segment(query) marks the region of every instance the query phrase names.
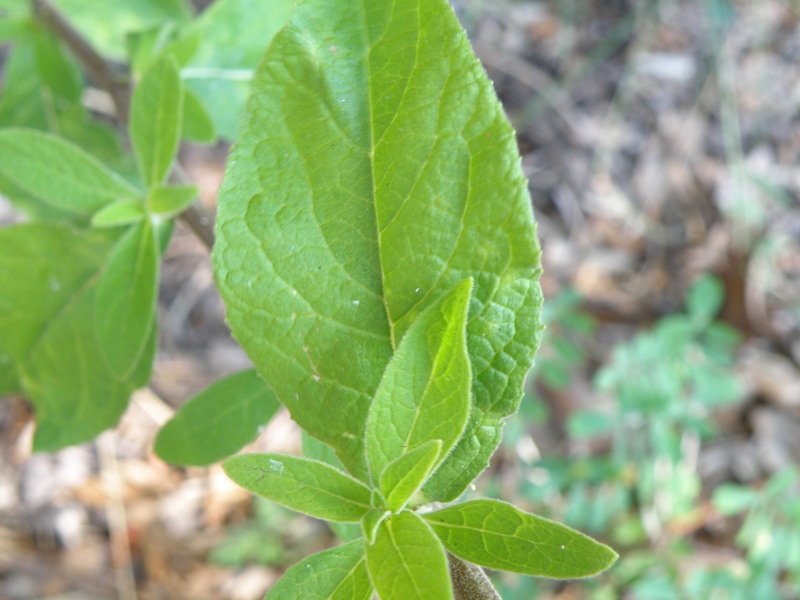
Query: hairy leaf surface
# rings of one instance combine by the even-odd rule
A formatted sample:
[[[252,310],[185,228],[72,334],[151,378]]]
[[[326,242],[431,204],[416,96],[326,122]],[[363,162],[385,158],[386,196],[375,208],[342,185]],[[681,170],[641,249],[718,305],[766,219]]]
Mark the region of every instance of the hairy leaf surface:
[[[387,465],[380,476],[380,491],[386,499],[388,509],[396,512],[403,508],[406,503],[420,488],[432,471],[437,459],[441,455],[442,445],[441,440],[429,440],[429,441],[405,453]]]
[[[218,380],[183,406],[167,424],[160,430],[155,443],[155,452],[165,461],[177,464],[202,466],[210,464],[233,454],[255,439],[260,431],[281,407],[278,400],[252,368]]]
[[[214,263],[233,332],[300,425],[336,449],[347,469],[365,481],[368,476],[363,441],[369,406],[388,363],[412,323],[428,307],[469,276],[475,281],[466,334],[473,371],[473,409],[465,435],[425,489],[432,499],[454,499],[485,466],[500,439],[503,417],[516,410],[540,332],[539,249],[514,137],[492,88],[446,0],[355,1],[344,6],[321,0],[307,0],[274,40],[256,75],[243,134],[230,159],[221,195]]]
[[[366,450],[373,481],[377,483],[387,465],[401,456],[408,450],[430,441],[439,440],[443,454],[449,452],[461,436],[469,416],[471,375],[465,340],[465,328],[472,281],[466,280],[449,294],[433,305],[412,325],[386,369],[369,412],[366,434]]]
[[[372,583],[382,600],[440,600],[452,597],[452,589],[446,556],[441,544],[429,527],[418,515],[409,511],[404,511],[384,519],[377,528],[374,544],[366,544],[367,567]]]
[[[353,478],[322,462],[280,454],[247,454],[228,459],[223,465],[225,471],[234,482],[254,493],[291,509],[317,518],[338,522],[357,522],[371,509],[369,488]]]
[[[373,590],[367,571],[363,540],[359,540],[317,553],[292,566],[270,590],[264,600],[295,600],[299,598],[306,600],[370,600]]]
[[[617,558],[616,553],[608,547],[569,527],[522,511],[509,504],[495,500],[476,500],[457,504],[423,516],[449,551],[462,559],[491,569],[515,572],[528,575],[567,579],[592,576],[610,567]]]

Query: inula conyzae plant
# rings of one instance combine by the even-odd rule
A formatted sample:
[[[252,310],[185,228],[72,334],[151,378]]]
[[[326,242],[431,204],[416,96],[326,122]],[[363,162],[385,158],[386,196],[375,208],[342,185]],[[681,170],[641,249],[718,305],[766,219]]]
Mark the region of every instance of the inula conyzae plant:
[[[539,247],[513,131],[446,0],[385,0],[280,2],[248,12],[252,2],[221,0],[194,22],[177,1],[154,6],[178,10],[178,17],[129,36],[128,57],[137,79],[129,109],[116,81],[108,85],[120,119],[126,123],[136,171],[121,154],[104,163],[97,148],[45,125],[0,130],[0,190],[36,219],[0,230],[0,355],[0,390],[23,393],[37,408],[36,450],[51,450],[87,440],[116,423],[132,390],[148,382],[157,338],[155,313],[159,263],[176,216],[185,216],[198,190],[180,179],[174,160],[181,138],[215,140],[215,131],[235,140],[219,199],[213,265],[231,328],[255,368],[223,379],[189,402],[159,434],[155,449],[165,461],[205,465],[229,456],[251,441],[282,403],[308,435],[304,457],[248,454],[227,459],[223,468],[240,485],[285,507],[335,523],[346,543],[300,561],[269,591],[269,598],[400,598],[496,597],[478,566],[552,578],[586,577],[608,568],[617,557],[611,549],[573,530],[496,500],[457,501],[498,447],[505,418],[516,412],[540,337]],[[219,116],[219,96],[195,79],[234,81],[243,73],[230,64],[236,45],[256,37],[265,45],[274,33],[264,58],[254,73],[241,127]],[[27,36],[43,36],[35,18],[59,31],[50,6],[33,0],[30,12],[0,4],[4,22],[18,39],[11,62],[26,48]],[[39,76],[57,91],[68,85],[45,66]],[[74,15],[80,30],[92,40],[91,22]],[[61,61],[72,63],[52,38],[44,37]],[[64,41],[79,59],[83,56],[69,31]],[[256,18],[263,18],[262,35],[251,34]],[[227,29],[232,24],[243,25],[242,39]],[[67,101],[50,107],[57,116]]]

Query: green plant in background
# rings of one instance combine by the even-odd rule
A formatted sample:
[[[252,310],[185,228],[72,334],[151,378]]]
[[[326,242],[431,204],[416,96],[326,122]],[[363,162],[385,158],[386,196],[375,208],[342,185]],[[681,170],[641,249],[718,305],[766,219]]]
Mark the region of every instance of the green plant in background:
[[[31,0],[29,6],[0,1],[0,33],[13,41],[0,118],[0,189],[31,221],[0,229],[0,393],[23,393],[38,411],[34,449],[52,450],[91,439],[118,420],[134,388],[147,384],[157,341],[156,298],[160,262],[176,218],[186,219],[209,245],[211,239],[192,203],[197,193],[174,161],[182,139],[213,141],[217,134],[236,139],[221,194],[212,262],[232,330],[256,368],[222,379],[187,403],[159,434],[155,448],[165,460],[201,466],[222,459],[252,440],[282,402],[306,431],[305,458],[271,454],[233,457],[223,465],[234,482],[281,505],[334,523],[346,543],[301,561],[270,592],[270,597],[444,598],[478,585],[477,597],[493,598],[492,586],[475,565],[539,576],[570,578],[592,576],[614,563],[615,552],[578,532],[493,499],[454,503],[485,466],[500,442],[504,419],[516,411],[540,336],[539,248],[513,132],[451,9],[444,0],[388,0],[336,7],[325,1],[261,3],[221,0],[195,20],[182,1],[141,0],[91,15],[69,0],[56,2],[80,33],[47,0]],[[127,156],[111,128],[96,126],[83,107],[83,73],[49,32],[53,31],[110,96],[134,154]],[[132,87],[86,40],[111,58],[130,62],[136,86]],[[252,78],[252,91],[245,110],[239,101]],[[100,22],[124,27],[110,38]],[[255,73],[255,63],[269,42],[269,50]]]
[[[574,440],[610,434],[612,442],[610,460],[619,482],[625,482],[635,493],[645,529],[651,538],[659,538],[664,524],[691,511],[700,488],[694,465],[700,442],[713,434],[713,424],[710,418],[713,409],[735,401],[740,395],[738,381],[731,368],[738,336],[730,327],[713,320],[725,296],[719,280],[707,276],[697,281],[687,293],[686,313],[666,316],[658,320],[652,331],[639,334],[630,341],[615,347],[611,362],[599,370],[595,378],[595,389],[613,399],[610,411],[590,409],[580,411],[571,416],[567,429]],[[576,510],[575,514],[585,514],[584,510]]]
[[[529,475],[520,481],[520,494],[538,506],[547,506],[546,514],[591,533],[607,537],[628,550],[616,568],[600,579],[589,581],[582,587],[592,600],[616,599],[624,590],[642,598],[714,597],[696,591],[722,577],[735,577],[731,573],[696,575],[691,581],[681,576],[682,564],[692,552],[690,543],[675,534],[683,519],[690,519],[697,508],[700,483],[694,467],[700,443],[713,435],[712,411],[740,397],[739,384],[732,366],[739,335],[715,319],[724,298],[722,284],[714,277],[702,277],[688,290],[685,313],[662,317],[650,330],[616,346],[608,362],[596,374],[594,388],[608,399],[607,407],[578,410],[567,421],[567,435],[573,447],[586,448],[589,441],[599,450],[565,458],[546,455],[529,466]],[[522,597],[534,583],[500,579],[498,585],[509,598]],[[553,353],[568,372],[580,365],[580,361],[563,359],[578,353]],[[568,298],[561,303],[567,314],[576,309],[577,300]],[[560,348],[571,343],[568,331],[552,331],[563,339]],[[583,330],[587,317],[579,319],[578,333]],[[566,378],[557,378],[556,386]]]
[[[707,598],[724,589],[732,600],[748,598],[780,599],[788,597],[797,590],[800,583],[800,498],[798,494],[800,479],[796,469],[789,467],[773,475],[760,490],[734,484],[723,484],[714,491],[713,504],[722,515],[729,516],[744,513],[745,517],[736,537],[736,545],[746,554],[743,564],[739,563],[723,569],[698,570],[688,584],[688,590],[704,593]]]

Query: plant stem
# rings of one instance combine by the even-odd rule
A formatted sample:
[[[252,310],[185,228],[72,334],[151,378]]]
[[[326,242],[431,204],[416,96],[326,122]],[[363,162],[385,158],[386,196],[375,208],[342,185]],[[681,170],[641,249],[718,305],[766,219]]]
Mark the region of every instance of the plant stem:
[[[115,109],[117,119],[124,127],[128,122],[132,93],[131,85],[128,76],[119,72],[111,63],[101,56],[73,26],[48,0],[30,0],[31,7],[38,21],[66,46],[92,79],[111,96]],[[213,214],[200,201],[196,201],[179,217],[209,250],[214,243]],[[182,170],[177,169],[173,177],[186,184]]]
[[[491,583],[488,577],[481,567],[464,561],[448,552],[448,559],[451,578],[454,589],[454,600],[501,600],[501,598]]]

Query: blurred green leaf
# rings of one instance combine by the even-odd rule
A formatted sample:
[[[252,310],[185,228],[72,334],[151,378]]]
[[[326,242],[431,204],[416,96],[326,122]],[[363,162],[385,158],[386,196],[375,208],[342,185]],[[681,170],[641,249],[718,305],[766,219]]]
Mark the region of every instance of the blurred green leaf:
[[[607,412],[586,409],[578,411],[570,415],[567,422],[567,430],[570,436],[576,439],[586,439],[608,434],[612,431],[617,423],[619,417]]]
[[[149,67],[134,91],[131,103],[130,130],[131,143],[134,150],[142,179],[149,189],[162,184],[170,171],[180,140],[180,129],[183,118],[183,87],[179,78],[177,64],[171,56],[158,61]]]
[[[199,143],[213,143],[216,139],[216,130],[215,125],[208,110],[203,102],[198,95],[189,88],[184,88],[183,121],[182,127],[183,135],[187,140]]]
[[[192,14],[188,3],[184,0],[126,0],[122,2],[93,2],[89,0],[52,0],[55,5],[64,12],[70,21],[89,42],[108,58],[123,61],[126,57],[126,38],[129,33],[146,30],[170,20],[179,23],[186,23]]]
[[[176,216],[188,208],[197,197],[199,193],[199,189],[193,185],[188,185],[180,186],[176,185],[174,186],[158,186],[154,187],[149,190],[147,202],[150,210],[155,214],[163,218],[171,218]]]
[[[233,140],[238,138],[240,124],[253,75],[273,37],[285,24],[295,9],[296,0],[218,0],[187,27],[187,36],[196,36],[201,42],[199,49],[183,71],[182,76],[188,88],[203,100],[217,132],[226,139]]]
[[[95,328],[99,345],[106,362],[112,372],[122,379],[127,378],[140,362],[147,346],[149,334],[155,324],[158,281],[160,259],[153,227],[149,221],[145,221],[128,229],[115,246],[98,281],[94,305]]]
[[[123,200],[106,205],[93,215],[91,222],[92,227],[99,228],[113,227],[138,223],[146,218],[147,214],[140,200]]]
[[[280,408],[280,404],[268,387],[252,368],[226,377],[215,382],[205,390],[188,401],[159,432],[155,442],[154,450],[161,459],[174,464],[204,466],[230,456],[255,439],[259,433]]]
[[[91,213],[114,201],[137,198],[139,194],[133,187],[94,158],[76,146],[56,136],[27,129],[2,129],[0,133],[0,172],[4,178],[10,181],[39,201],[73,213]]]
[[[692,285],[688,291],[686,299],[686,307],[689,315],[696,326],[704,326],[712,321],[721,308],[724,300],[725,289],[722,283],[718,278],[708,275],[699,279]]]

